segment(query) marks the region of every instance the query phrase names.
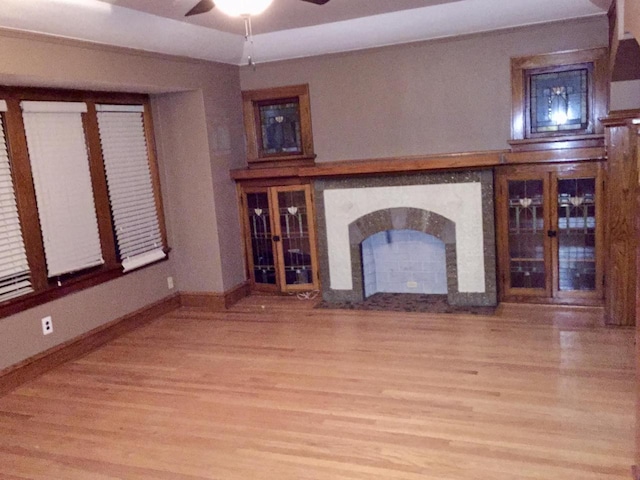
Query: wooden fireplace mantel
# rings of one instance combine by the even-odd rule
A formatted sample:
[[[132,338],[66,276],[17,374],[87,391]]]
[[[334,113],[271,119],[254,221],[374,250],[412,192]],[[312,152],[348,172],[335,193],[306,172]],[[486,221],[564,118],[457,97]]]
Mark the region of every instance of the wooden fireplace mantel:
[[[381,174],[393,174],[437,170],[453,170],[497,167],[502,165],[523,164],[557,163],[602,160],[606,159],[605,147],[578,148],[516,152],[505,150],[399,157],[325,162],[311,166],[256,168],[249,168],[230,170],[231,178],[236,181],[243,181],[292,178],[309,179],[325,177],[351,176]]]

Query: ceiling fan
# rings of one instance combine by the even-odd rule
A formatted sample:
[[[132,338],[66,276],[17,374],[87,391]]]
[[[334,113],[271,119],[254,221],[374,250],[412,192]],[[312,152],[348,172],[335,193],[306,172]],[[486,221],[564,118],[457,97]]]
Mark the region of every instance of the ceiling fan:
[[[214,0],[200,0],[194,7],[187,12],[185,16],[190,16],[205,13],[211,11],[215,6]],[[326,4],[330,0],[300,0],[305,2],[312,3],[318,5],[322,5]]]

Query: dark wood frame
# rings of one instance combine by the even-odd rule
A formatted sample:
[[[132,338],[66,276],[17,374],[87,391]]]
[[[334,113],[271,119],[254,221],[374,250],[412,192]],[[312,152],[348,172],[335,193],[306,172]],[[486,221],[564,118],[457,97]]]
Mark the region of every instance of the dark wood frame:
[[[636,287],[638,280],[635,258],[638,238],[634,223],[636,216],[636,193],[639,189],[638,185],[640,162],[640,110],[615,111],[602,121],[605,126],[608,149],[607,172],[607,179],[610,186],[605,208],[607,227],[607,248],[605,260],[607,265],[607,279],[605,293],[605,320],[607,324],[629,326],[637,322],[636,313],[634,304]]]
[[[576,148],[515,152],[504,150],[480,152],[470,152],[402,157],[396,157],[328,162],[306,167],[300,166],[275,167],[266,169],[248,168],[231,170],[230,175],[233,180],[247,184],[256,185],[293,184],[315,178],[322,178],[376,174],[395,174],[416,172],[499,167],[516,164],[534,164],[565,163],[600,160],[606,160],[606,150],[602,147]]]
[[[149,164],[162,240],[168,253],[167,238],[150,109],[148,96],[143,94],[88,92],[84,91],[9,87],[0,87],[0,98],[7,101],[7,111],[2,115],[17,202],[19,216],[34,292],[0,303],[0,317],[7,316],[124,275],[121,265],[116,253],[111,211],[107,187],[106,175],[100,142],[95,104],[142,104],[144,108],[144,123],[149,156]],[[82,115],[89,158],[89,164],[103,257],[105,261],[103,265],[64,276],[55,280],[47,278],[45,257],[25,132],[20,104],[22,100],[45,101],[77,101],[86,103],[88,112]]]
[[[608,52],[606,48],[570,51],[513,58],[511,60],[511,78],[512,100],[511,145],[514,150],[530,150],[602,146],[604,142],[604,128],[598,119],[606,114],[608,107],[608,78],[607,74]],[[553,132],[532,134],[528,120],[531,102],[528,81],[531,75],[544,72],[556,72],[585,67],[589,68],[588,117],[588,126],[582,133],[568,132]]]
[[[246,271],[252,290],[272,293],[309,291],[319,289],[319,280],[315,212],[312,189],[310,183],[299,183],[295,182],[287,185],[280,184],[276,185],[260,185],[252,184],[238,185],[238,191],[240,202],[245,256],[246,260]],[[250,226],[247,221],[248,213],[247,194],[254,193],[267,193],[269,201],[269,208],[271,212],[270,221],[272,236],[282,236],[280,223],[273,213],[279,211],[278,193],[287,191],[304,191],[307,208],[307,217],[309,224],[309,237],[312,271],[312,282],[308,284],[286,285],[284,266],[284,255],[282,242],[272,241],[272,245],[276,270],[276,285],[256,283],[254,271]]]
[[[604,198],[604,176],[603,167],[600,162],[588,162],[579,164],[505,166],[497,171],[496,194],[496,224],[498,252],[498,271],[500,300],[510,302],[524,302],[557,303],[587,305],[603,305],[604,257],[605,248],[604,239]],[[510,288],[510,263],[508,235],[508,194],[507,181],[512,180],[520,180],[531,179],[542,180],[544,185],[544,196],[547,207],[545,211],[544,230],[552,230],[557,224],[557,179],[594,177],[596,182],[596,255],[595,269],[596,273],[596,290],[587,292],[575,291],[563,291],[559,290],[558,267],[558,239],[546,237],[544,245],[544,260],[546,267],[546,284],[544,289]]]
[[[310,183],[298,186],[275,186],[270,188],[271,201],[277,213],[280,209],[280,203],[278,199],[278,194],[282,192],[297,191],[304,191],[307,211],[307,217],[309,233],[309,240],[312,270],[312,283],[296,285],[287,285],[286,280],[284,266],[284,258],[283,241],[276,242],[276,246],[278,262],[279,283],[281,291],[288,292],[315,290],[319,288],[318,262],[315,220],[315,212],[311,186]],[[275,234],[283,238],[281,223],[272,217],[275,227]]]
[[[241,207],[240,210],[244,243],[243,244],[246,262],[245,265],[247,277],[249,278],[251,289],[254,290],[274,293],[279,291],[279,276],[276,272],[276,285],[256,283],[253,260],[253,252],[250,226],[248,222],[248,204],[247,195],[254,193],[266,193],[269,199],[269,206],[270,212],[273,208],[268,186],[244,186],[238,185],[238,193]],[[270,215],[270,227],[273,236],[275,231],[273,215]],[[272,242],[274,258],[274,265],[277,265],[276,249]]]
[[[244,91],[242,93],[244,121],[247,149],[247,159],[249,166],[271,166],[312,165],[316,156],[314,152],[311,117],[309,89],[308,84]],[[300,115],[301,152],[288,154],[268,154],[263,152],[259,108],[266,103],[279,103],[285,100],[297,101],[299,105]]]

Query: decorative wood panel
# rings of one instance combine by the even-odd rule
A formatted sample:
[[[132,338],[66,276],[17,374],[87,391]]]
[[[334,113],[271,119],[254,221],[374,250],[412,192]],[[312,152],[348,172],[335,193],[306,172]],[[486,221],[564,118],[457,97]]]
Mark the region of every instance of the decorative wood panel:
[[[606,263],[607,267],[605,293],[605,321],[611,325],[634,325],[636,312],[635,306],[636,288],[636,245],[637,241],[635,226],[636,210],[635,206],[638,180],[637,136],[638,126],[630,122],[639,112],[627,112],[622,114],[610,117],[604,121],[606,128],[606,139],[608,152],[607,175],[609,186],[605,210],[607,242]]]
[[[636,333],[635,337],[636,341],[636,420],[635,428],[636,432],[636,451],[635,460],[636,464],[633,468],[634,480],[640,480],[640,390],[640,322],[636,321]],[[636,196],[636,239],[640,234],[640,187]],[[636,314],[636,319],[640,318],[640,284],[636,282],[636,302],[635,306]],[[636,246],[636,271],[640,271],[640,241]],[[636,143],[640,148],[640,137],[636,137]],[[637,159],[640,160],[640,154]]]

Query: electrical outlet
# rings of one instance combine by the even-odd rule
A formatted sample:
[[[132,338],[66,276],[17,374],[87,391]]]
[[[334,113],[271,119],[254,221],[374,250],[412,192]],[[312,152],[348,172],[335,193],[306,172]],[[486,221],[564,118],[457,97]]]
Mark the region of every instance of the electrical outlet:
[[[418,283],[415,281],[407,281],[407,287],[410,288],[416,288],[418,287]]]
[[[52,333],[53,331],[52,316],[48,316],[41,319],[43,335],[47,335]]]
[[[168,289],[172,289],[174,288],[174,284],[173,277],[169,276],[168,278],[167,276],[167,283]]]

